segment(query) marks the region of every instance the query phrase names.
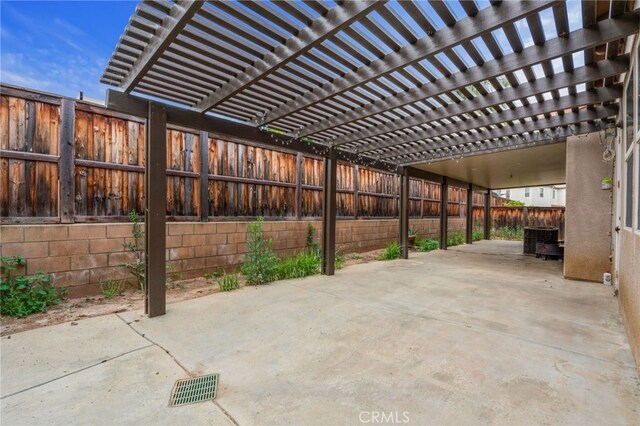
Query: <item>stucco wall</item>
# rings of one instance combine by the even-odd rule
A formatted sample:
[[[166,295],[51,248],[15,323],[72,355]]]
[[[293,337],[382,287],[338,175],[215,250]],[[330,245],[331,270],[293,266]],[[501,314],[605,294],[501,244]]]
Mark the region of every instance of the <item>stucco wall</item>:
[[[565,242],[564,276],[568,278],[593,281],[602,281],[603,272],[611,271],[610,251],[611,237],[612,192],[601,190],[601,178],[612,175],[611,164],[602,161],[603,148],[598,134],[594,133],[584,137],[570,137],[567,141],[566,181]]]
[[[618,274],[619,291],[618,295],[620,308],[631,348],[634,356],[639,373],[640,373],[640,234],[635,234],[631,231],[627,230],[621,230],[620,259]]]
[[[1,256],[23,255],[27,261],[26,271],[19,272],[30,274],[41,270],[52,274],[55,285],[69,288],[69,298],[100,294],[100,283],[110,279],[130,278],[121,265],[132,260],[132,254],[125,251],[122,244],[132,241],[130,223],[104,224],[36,225],[0,225]],[[205,271],[231,269],[239,266],[246,251],[246,231],[248,222],[222,222],[190,223],[167,223],[166,254],[167,262],[173,266],[172,271],[184,278],[202,276]],[[382,220],[343,220],[337,222],[336,237],[338,249],[344,252],[359,252],[383,247],[387,243],[397,239],[398,219]],[[273,239],[273,249],[280,258],[298,252],[305,247],[308,223],[312,223],[316,231],[316,240],[320,241],[321,221],[283,221],[264,223],[265,237]],[[416,227],[422,237],[438,238],[439,233],[439,219],[412,219],[409,224]],[[464,231],[465,220],[460,218],[449,218],[449,232]]]

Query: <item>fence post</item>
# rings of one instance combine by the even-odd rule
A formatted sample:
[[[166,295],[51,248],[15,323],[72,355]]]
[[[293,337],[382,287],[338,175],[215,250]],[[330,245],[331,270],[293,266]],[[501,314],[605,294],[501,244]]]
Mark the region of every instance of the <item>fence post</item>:
[[[422,220],[424,217],[424,211],[425,193],[425,189],[426,185],[428,185],[427,181],[421,179],[419,181],[421,185],[420,186],[420,202],[421,200],[420,207],[420,216]]]
[[[490,234],[491,228],[491,191],[492,190],[488,189],[485,196],[485,204],[484,213],[485,217],[484,224],[484,240],[490,240],[491,238]]]
[[[59,160],[60,200],[59,210],[61,223],[73,223],[75,214],[75,166],[74,162],[75,152],[75,101],[63,98],[61,101],[61,122],[59,146],[60,155]]]
[[[528,210],[527,206],[523,206],[523,229],[527,227],[528,217]]]
[[[200,134],[200,221],[204,222],[208,221],[209,211],[209,206],[208,187],[209,181],[208,177],[209,173],[208,148],[209,137],[207,131],[201,131]]]
[[[149,105],[149,109],[145,142],[145,262],[145,312],[150,317],[166,314],[166,267],[165,263],[167,182],[166,173],[167,152],[166,129],[166,109],[161,105],[151,101]]]
[[[298,152],[296,158],[296,178],[295,201],[295,216],[297,220],[300,220],[302,216],[302,180],[303,154],[300,152]]]
[[[448,185],[447,178],[445,175],[442,179],[440,199],[440,249],[445,250],[447,249],[448,219]]]
[[[354,169],[354,219],[358,220],[358,197],[359,175],[359,166],[355,164]]]

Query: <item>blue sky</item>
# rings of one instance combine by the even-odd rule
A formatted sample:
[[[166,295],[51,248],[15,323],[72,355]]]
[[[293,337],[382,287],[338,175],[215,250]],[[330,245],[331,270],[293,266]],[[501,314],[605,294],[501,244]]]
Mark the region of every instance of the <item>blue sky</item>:
[[[136,6],[137,1],[32,1],[0,0],[0,81],[11,84],[74,97],[82,90],[87,97],[103,99],[106,86],[99,83],[100,76],[119,38]],[[581,28],[581,10],[579,0],[570,0],[567,5],[571,31]],[[548,38],[555,38],[555,27],[550,8],[541,14],[543,26]],[[525,21],[521,20],[515,23],[525,47],[534,44]],[[445,25],[426,2],[418,2],[419,6],[432,20],[437,29]],[[494,35],[505,54],[512,53],[503,30],[497,30]],[[458,19],[465,14],[457,1],[449,1],[448,6]],[[492,57],[483,41],[477,38],[473,43],[488,60]],[[424,32],[411,19],[407,19],[418,37],[424,37]],[[576,54],[574,58],[577,67],[583,64],[582,54]],[[406,13],[393,1],[391,6],[403,17]],[[488,0],[475,0],[481,9],[489,6]],[[385,51],[390,50],[370,34],[370,38]],[[425,60],[424,64],[436,75],[441,73]],[[466,54],[461,56],[463,61],[471,63]],[[542,70],[535,69],[536,74],[542,77]],[[556,59],[554,66],[560,65],[561,61]],[[360,31],[369,34],[363,26]],[[393,33],[394,37],[401,39],[400,35]],[[450,65],[448,60],[444,60],[446,66]]]
[[[100,76],[120,36],[136,6],[137,1],[11,1],[1,0],[0,5],[0,78],[2,82],[73,97],[81,90],[89,97],[103,99],[106,86],[99,83]]]

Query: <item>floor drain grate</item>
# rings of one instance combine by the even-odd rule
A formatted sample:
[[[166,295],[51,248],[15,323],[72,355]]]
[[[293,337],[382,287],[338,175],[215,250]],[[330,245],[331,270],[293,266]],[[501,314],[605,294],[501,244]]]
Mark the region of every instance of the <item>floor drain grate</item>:
[[[178,406],[215,399],[216,395],[218,380],[218,374],[211,374],[187,379],[183,379],[176,381],[170,399],[169,406]]]

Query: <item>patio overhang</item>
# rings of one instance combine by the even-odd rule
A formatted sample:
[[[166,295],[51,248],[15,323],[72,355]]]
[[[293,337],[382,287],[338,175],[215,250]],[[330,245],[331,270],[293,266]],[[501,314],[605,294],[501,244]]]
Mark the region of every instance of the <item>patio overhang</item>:
[[[139,4],[104,71],[101,81],[124,92],[108,91],[107,107],[148,117],[148,128],[156,128],[151,111],[157,111],[161,124],[172,123],[219,135],[319,155],[325,158],[325,202],[323,226],[325,260],[334,256],[335,206],[335,164],[339,160],[400,173],[402,185],[409,186],[409,177],[425,176],[441,183],[445,203],[448,184],[477,190],[506,185],[504,178],[490,177],[483,179],[446,166],[451,160],[488,165],[490,161],[514,161],[513,152],[544,152],[561,149],[567,137],[600,131],[617,120],[621,77],[629,68],[629,57],[624,54],[627,38],[639,32],[640,14],[632,0],[534,1],[399,1],[395,0],[307,1],[226,1],[148,0]],[[529,166],[542,170],[549,166],[547,179],[556,180],[551,170],[561,156],[533,155]],[[163,196],[159,176],[147,182],[147,192],[158,191]],[[407,232],[407,215],[401,212],[400,241]],[[162,141],[161,131],[154,141],[147,138],[147,149]],[[443,214],[441,226],[446,235],[447,215]],[[163,249],[154,246],[157,258]],[[133,96],[131,91],[148,97]]]

